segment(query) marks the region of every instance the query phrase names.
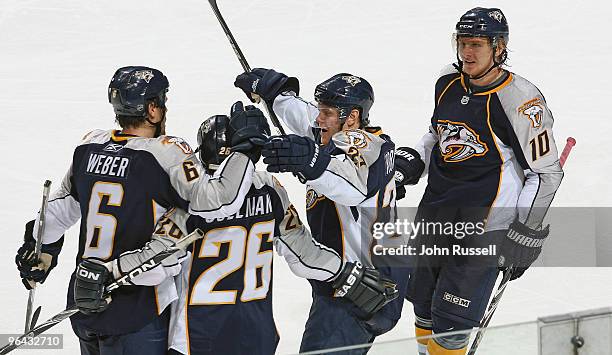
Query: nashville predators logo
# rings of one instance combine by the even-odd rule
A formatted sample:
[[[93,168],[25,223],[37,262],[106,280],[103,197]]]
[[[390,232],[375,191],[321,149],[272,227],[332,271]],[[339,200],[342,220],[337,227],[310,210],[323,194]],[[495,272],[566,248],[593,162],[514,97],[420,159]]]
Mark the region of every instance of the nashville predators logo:
[[[325,199],[325,196],[317,194],[313,189],[308,189],[306,195],[306,210],[308,210],[315,206],[317,202],[321,201],[321,200]]]
[[[528,101],[519,107],[518,111],[527,117],[531,122],[533,128],[539,128],[542,123],[542,118],[544,111],[541,100],[539,98],[535,98],[529,101]]]
[[[154,75],[151,70],[140,70],[142,71],[138,71],[134,72],[134,76],[136,79],[143,80],[147,83],[151,82],[150,81],[154,76]]]
[[[482,156],[488,152],[488,148],[486,144],[482,142],[477,134],[468,126],[464,123],[456,122],[445,120],[439,120],[437,126],[437,130],[439,141],[439,148],[445,162],[452,163],[464,161],[475,156]]]
[[[349,145],[356,147],[357,149],[361,149],[366,147],[368,143],[369,138],[362,132],[358,130],[347,130],[343,132],[345,133],[345,134],[348,139]]]
[[[169,144],[174,144],[180,148],[185,154],[189,155],[193,153],[193,151],[187,142],[185,142],[182,138],[170,136],[165,136],[162,138],[162,142],[164,145]]]
[[[502,23],[504,17],[502,13],[501,12],[496,10],[488,13],[489,17],[490,17],[496,20],[500,23]]]
[[[345,81],[349,84],[354,87],[356,85],[361,82],[361,79],[358,77],[351,75],[349,76],[342,76],[341,79]]]

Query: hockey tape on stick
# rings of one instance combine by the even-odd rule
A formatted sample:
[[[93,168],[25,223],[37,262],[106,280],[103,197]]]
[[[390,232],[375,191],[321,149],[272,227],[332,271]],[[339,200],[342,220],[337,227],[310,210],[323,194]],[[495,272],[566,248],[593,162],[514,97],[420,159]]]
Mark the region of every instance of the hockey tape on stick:
[[[560,163],[561,167],[563,167],[572,149],[575,145],[576,144],[576,140],[572,137],[568,137],[566,143],[566,144],[560,156]]]

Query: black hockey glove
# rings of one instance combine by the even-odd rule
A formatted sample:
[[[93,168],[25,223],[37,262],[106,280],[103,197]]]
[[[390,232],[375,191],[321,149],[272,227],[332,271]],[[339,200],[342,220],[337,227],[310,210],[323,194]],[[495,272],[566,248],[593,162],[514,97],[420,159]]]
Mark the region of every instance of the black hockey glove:
[[[425,168],[425,164],[416,150],[408,147],[401,147],[396,149],[395,154],[395,173],[394,177],[397,186],[412,185],[417,184]]]
[[[406,189],[405,186],[398,186],[400,185],[396,186],[396,200],[400,200],[404,198],[405,198],[406,193]],[[397,185],[397,182],[396,183]]]
[[[32,289],[35,283],[44,283],[49,273],[57,264],[58,256],[63,245],[64,236],[54,243],[48,244],[42,244],[41,249],[41,254],[39,259],[37,259],[35,250],[36,246],[36,241],[33,236],[33,228],[36,221],[32,220],[25,224],[24,243],[18,250],[15,260],[23,284],[28,290]]]
[[[503,241],[502,239],[498,261],[500,269],[504,269],[508,267],[512,266],[512,275],[510,280],[518,279],[540,255],[543,243],[549,234],[549,225],[539,231],[534,230],[516,220],[510,226]]]
[[[246,155],[252,160],[255,165],[261,156],[261,148],[268,140],[270,136],[270,128],[266,118],[262,111],[251,105],[244,107],[241,101],[232,104],[230,116],[231,140],[231,150],[234,152],[240,152]]]
[[[288,135],[272,137],[264,146],[262,152],[264,158],[263,162],[268,165],[267,171],[276,173],[281,172],[292,172],[296,174],[302,182],[316,179],[323,174],[331,159],[330,154],[321,149],[321,146],[315,143],[312,139],[292,134]]]
[[[399,294],[394,282],[381,276],[378,270],[364,267],[360,262],[348,262],[344,267],[337,279],[333,282],[332,286],[335,291],[333,296],[346,298],[356,305],[358,308],[366,313],[368,318],[375,314],[379,310],[388,303],[396,299]]]
[[[242,90],[253,103],[257,101],[253,95],[256,94],[270,104],[272,104],[277,96],[283,92],[288,91],[292,91],[299,95],[299,82],[297,78],[288,76],[270,69],[260,68],[255,68],[248,72],[242,73],[236,77],[234,85]]]
[[[75,303],[81,313],[88,314],[98,313],[105,310],[108,306],[111,300],[110,296],[104,296],[105,286],[112,281],[111,273],[103,264],[91,260],[85,259],[78,266],[76,271],[74,289],[74,295]]]

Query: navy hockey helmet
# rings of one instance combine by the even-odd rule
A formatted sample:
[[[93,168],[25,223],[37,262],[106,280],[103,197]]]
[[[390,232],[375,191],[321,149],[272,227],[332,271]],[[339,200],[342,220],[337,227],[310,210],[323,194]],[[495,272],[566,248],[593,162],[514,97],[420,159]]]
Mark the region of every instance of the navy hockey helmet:
[[[231,137],[230,118],[225,115],[215,115],[206,119],[201,125],[198,131],[197,139],[199,148],[198,148],[200,160],[209,172],[216,170],[221,163],[228,157],[231,152]]]
[[[146,104],[148,100],[154,100],[159,107],[165,108],[166,94],[169,87],[169,82],[165,75],[159,70],[142,66],[129,66],[120,68],[116,71],[112,78],[108,88],[108,97],[109,101],[113,106],[115,114],[119,116],[129,116],[146,117],[147,113]]]
[[[358,109],[360,113],[360,117],[361,125],[364,127],[369,125],[369,111],[374,102],[374,94],[372,86],[363,78],[346,73],[339,73],[321,83],[316,87],[314,96],[317,102],[326,105],[337,108],[340,112],[340,119],[342,123],[349,116],[352,109]]]
[[[472,37],[486,37],[491,39],[494,44],[499,38],[503,38],[506,44],[509,39],[509,27],[505,16],[501,10],[497,8],[485,8],[477,7],[468,11],[463,15],[461,17],[455,28],[457,37],[465,36]]]

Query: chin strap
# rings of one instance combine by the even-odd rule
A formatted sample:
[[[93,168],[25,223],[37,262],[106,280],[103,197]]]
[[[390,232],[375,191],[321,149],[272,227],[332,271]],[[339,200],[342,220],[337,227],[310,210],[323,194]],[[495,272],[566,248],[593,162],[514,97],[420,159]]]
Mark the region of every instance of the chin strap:
[[[155,123],[150,120],[148,114],[145,118],[148,123],[155,127],[154,138],[158,138],[161,134],[162,127],[162,123],[163,123],[166,117],[166,110],[167,109],[163,108],[164,109],[163,113],[162,118],[159,122]]]
[[[495,57],[495,53],[497,49],[497,45],[496,43],[492,46],[493,50],[492,58],[493,56],[493,65],[486,71],[482,74],[476,77],[472,77],[463,71],[463,62],[460,58],[458,44],[457,45],[456,53],[457,63],[452,63],[453,67],[463,75],[465,79],[465,83],[468,90],[468,94],[472,92],[470,84],[470,80],[476,80],[480,79],[484,77],[491,72],[494,68],[499,67],[505,58],[503,58],[501,62],[497,62]],[[505,52],[501,54],[504,56],[506,55]]]

